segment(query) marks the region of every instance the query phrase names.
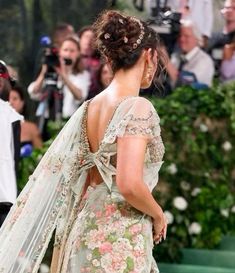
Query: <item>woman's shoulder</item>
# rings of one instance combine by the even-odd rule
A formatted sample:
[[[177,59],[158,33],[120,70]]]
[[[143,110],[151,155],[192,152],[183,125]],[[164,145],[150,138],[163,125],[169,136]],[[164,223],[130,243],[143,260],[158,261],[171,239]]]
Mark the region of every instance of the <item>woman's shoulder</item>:
[[[125,102],[123,104],[124,108],[129,108],[131,112],[132,111],[140,114],[148,113],[152,111],[152,112],[156,112],[154,106],[153,108],[153,104],[146,98],[138,96],[132,96],[129,98],[128,96],[127,99],[123,101]]]
[[[150,102],[147,98],[139,96],[135,96],[131,97],[132,99],[135,103],[135,104],[148,107],[151,107],[152,105],[151,100]]]

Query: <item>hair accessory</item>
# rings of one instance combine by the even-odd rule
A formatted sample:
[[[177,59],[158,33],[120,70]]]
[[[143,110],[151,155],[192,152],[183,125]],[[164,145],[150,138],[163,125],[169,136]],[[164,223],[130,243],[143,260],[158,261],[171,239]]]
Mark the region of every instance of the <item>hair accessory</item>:
[[[123,39],[125,44],[126,43],[128,42],[128,38],[125,36]]]
[[[120,17],[119,22],[122,24],[124,24],[123,18],[122,20]]]
[[[138,38],[135,43],[134,42],[132,48],[135,49],[139,46],[137,45],[140,45],[144,37],[145,32],[144,31],[144,27],[141,21],[138,19],[134,17],[130,17],[130,19],[138,24],[140,29],[140,34]]]
[[[134,43],[132,47],[134,48],[132,49],[136,49],[138,45],[136,44],[138,43]]]
[[[109,39],[110,38],[110,34],[109,33],[105,33],[104,36],[105,39]]]

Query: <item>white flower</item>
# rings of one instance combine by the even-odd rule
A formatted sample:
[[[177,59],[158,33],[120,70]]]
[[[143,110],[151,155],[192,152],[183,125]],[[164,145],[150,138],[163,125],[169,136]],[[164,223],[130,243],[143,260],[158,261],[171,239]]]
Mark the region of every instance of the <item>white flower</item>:
[[[38,272],[43,273],[48,273],[50,270],[49,266],[43,263],[43,264],[40,265],[40,271]]]
[[[201,191],[201,189],[196,187],[196,188],[193,189],[191,193],[192,196],[197,196]]]
[[[188,204],[186,200],[182,197],[175,197],[173,201],[173,205],[179,210],[185,210],[187,208]]]
[[[221,209],[220,211],[221,215],[227,218],[229,217],[229,210],[227,209]]]
[[[225,141],[222,146],[223,149],[225,149],[223,150],[227,152],[231,150],[232,149],[232,145],[229,141]]]
[[[168,211],[165,211],[164,214],[167,220],[168,225],[169,224],[172,224],[174,220],[174,217],[172,213]]]
[[[200,224],[196,222],[195,222],[191,223],[191,224],[188,228],[189,234],[200,234],[202,229]]]
[[[235,205],[231,208],[231,212],[234,213],[235,213]]]
[[[184,181],[181,181],[180,185],[183,190],[188,191],[189,190],[191,186],[188,182]]]
[[[173,163],[171,164],[167,167],[169,173],[173,175],[177,173],[178,169],[177,171],[177,166]]]
[[[207,132],[208,131],[208,127],[204,124],[202,122],[199,126],[200,131],[203,132]]]

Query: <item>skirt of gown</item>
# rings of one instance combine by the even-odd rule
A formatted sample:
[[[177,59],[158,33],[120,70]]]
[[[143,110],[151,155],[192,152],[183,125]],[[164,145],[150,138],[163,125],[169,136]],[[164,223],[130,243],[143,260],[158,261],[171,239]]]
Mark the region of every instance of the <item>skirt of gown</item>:
[[[150,217],[143,214],[128,204],[121,195],[114,185],[111,194],[104,182],[94,188],[89,186],[81,202],[80,209],[78,215],[67,240],[61,273],[85,273],[83,272],[97,273],[158,273],[159,271],[152,255],[153,242],[152,233],[152,223]]]

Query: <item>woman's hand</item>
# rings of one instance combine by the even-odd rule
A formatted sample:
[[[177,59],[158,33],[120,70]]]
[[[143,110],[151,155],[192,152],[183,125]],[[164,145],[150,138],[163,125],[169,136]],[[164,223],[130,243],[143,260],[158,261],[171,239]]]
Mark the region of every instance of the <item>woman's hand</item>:
[[[166,239],[167,229],[167,220],[164,214],[162,214],[162,218],[160,220],[158,219],[154,219],[153,222],[153,239],[156,244],[160,243],[162,240],[163,238],[164,240]]]
[[[68,68],[66,67],[64,59],[61,57],[60,58],[60,65],[55,67],[54,68],[57,74],[64,80],[64,78],[67,78],[68,70]]]

